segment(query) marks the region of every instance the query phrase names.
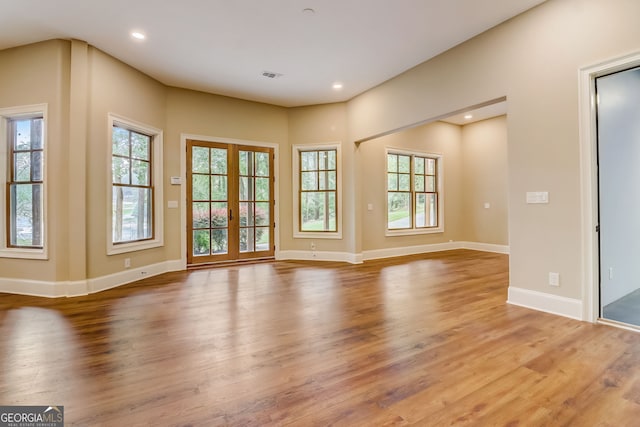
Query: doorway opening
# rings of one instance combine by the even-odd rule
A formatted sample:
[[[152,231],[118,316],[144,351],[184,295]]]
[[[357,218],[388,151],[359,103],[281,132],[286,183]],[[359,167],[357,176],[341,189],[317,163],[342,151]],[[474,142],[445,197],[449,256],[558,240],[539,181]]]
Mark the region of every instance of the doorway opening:
[[[274,149],[269,147],[248,146],[228,143],[186,139],[187,185],[187,231],[187,264],[191,266],[226,261],[249,260],[272,258],[275,250],[274,235],[275,224],[274,217]]]
[[[640,67],[633,67],[595,77],[597,145],[598,212],[599,234],[599,302],[600,318],[640,328],[640,239],[640,192],[637,187],[640,179],[640,118]]]

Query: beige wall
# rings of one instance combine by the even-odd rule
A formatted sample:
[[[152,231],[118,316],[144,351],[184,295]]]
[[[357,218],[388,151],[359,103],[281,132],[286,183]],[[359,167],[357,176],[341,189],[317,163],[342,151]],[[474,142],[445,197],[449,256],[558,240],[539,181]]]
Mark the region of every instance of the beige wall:
[[[349,252],[353,246],[353,216],[348,214],[354,210],[353,191],[354,183],[351,165],[354,157],[354,145],[347,140],[347,120],[345,103],[293,108],[288,110],[290,148],[281,152],[282,169],[283,173],[280,181],[281,197],[280,210],[282,226],[280,230],[281,240],[281,248],[288,250],[310,250],[310,242],[314,242],[317,251]],[[342,239],[319,239],[293,238],[293,192],[292,183],[294,178],[291,173],[292,165],[292,145],[299,145],[323,144],[341,142],[342,162],[342,189],[342,209],[339,209],[339,215],[343,215],[342,221],[343,233]]]
[[[348,103],[350,134],[356,141],[506,95],[509,103],[508,132],[510,279],[512,286],[573,298],[581,299],[581,254],[578,116],[578,73],[580,68],[640,50],[640,28],[636,21],[640,13],[640,2],[633,0],[594,1],[590,0],[551,0],[357,97]],[[525,198],[526,191],[549,191],[551,202],[547,205],[526,205]],[[560,272],[562,285],[558,288],[547,286],[548,272]]]
[[[507,157],[507,121],[506,116],[503,116],[462,126],[462,193],[463,197],[461,226],[465,241],[504,245],[508,245],[508,208],[507,204],[508,182]],[[489,203],[489,208],[485,208],[485,203]]]
[[[372,204],[373,210],[362,209],[362,246],[364,251],[418,246],[456,241],[508,245],[507,188],[507,138],[506,115],[463,126],[459,126],[437,121],[360,143],[359,160],[368,167],[361,170],[361,191],[363,207]],[[386,222],[385,200],[386,176],[386,164],[385,151],[388,147],[442,155],[444,170],[444,233],[423,234],[406,236],[385,236]],[[490,202],[490,209],[484,209],[484,202]]]
[[[108,113],[113,113],[135,121],[161,129],[165,127],[166,88],[158,82],[95,48],[90,47],[88,51],[89,76],[87,142],[87,201],[86,205],[87,229],[87,278],[93,278],[107,275],[124,269],[124,258],[130,258],[132,268],[161,262],[165,260],[167,249],[164,247],[115,255],[107,256],[107,234],[108,204],[110,175]],[[83,209],[83,206],[73,206],[73,200],[71,208]]]
[[[44,103],[48,104],[46,185],[49,194],[47,206],[48,221],[46,238],[48,242],[49,260],[38,261],[0,258],[0,277],[20,278],[34,280],[53,281],[66,279],[67,271],[66,255],[67,251],[67,209],[68,201],[66,189],[67,183],[67,147],[66,142],[68,114],[69,62],[70,51],[68,43],[55,40],[22,47],[0,51],[0,108],[5,108]]]
[[[169,88],[166,107],[165,152],[165,200],[178,200],[182,205],[180,186],[169,185],[170,176],[181,176],[180,153],[181,135],[201,136],[207,140],[221,138],[237,141],[247,141],[277,145],[280,158],[288,153],[288,120],[286,108],[176,88]],[[178,260],[182,257],[180,242],[183,229],[180,220],[180,209],[167,209],[165,213],[165,242],[168,260]],[[289,164],[281,159],[277,171],[279,183],[286,185],[281,176],[288,174]],[[281,190],[280,197],[287,197],[289,193]],[[281,233],[283,230],[277,228],[276,232]]]
[[[362,203],[366,206],[370,203],[373,207],[372,212],[364,209],[362,213],[362,246],[364,251],[414,246],[463,240],[462,225],[462,179],[461,175],[462,147],[462,132],[460,126],[439,122],[429,124],[365,142],[360,144],[359,151],[360,160],[365,167],[361,170],[361,185]],[[442,155],[444,176],[444,233],[422,234],[406,236],[385,236],[386,225],[386,148],[395,148]]]
[[[380,221],[381,204],[377,201],[371,219],[365,209],[368,199],[375,199],[370,182],[380,182],[380,175],[371,174],[368,160],[377,161],[373,149],[379,141],[368,141],[357,146],[353,143],[506,95],[509,103],[508,128],[508,205],[511,281],[512,286],[581,299],[581,252],[578,117],[578,69],[640,50],[640,27],[636,22],[640,12],[640,2],[633,0],[549,0],[540,6],[497,27],[341,105],[290,109],[166,87],[91,47],[74,44],[74,55],[86,54],[85,73],[82,58],[70,58],[70,42],[53,41],[0,52],[0,107],[47,102],[49,106],[49,227],[50,261],[0,260],[1,276],[45,280],[75,279],[74,260],[82,251],[81,239],[70,239],[69,213],[86,210],[87,273],[90,278],[122,271],[122,256],[105,256],[106,236],[107,146],[106,113],[110,111],[165,129],[165,200],[178,200],[179,188],[167,185],[168,178],[179,174],[179,139],[181,133],[271,142],[280,145],[279,175],[285,179],[290,173],[290,144],[340,138],[343,142],[344,198],[345,237],[342,242],[326,243],[326,250],[360,253],[362,249],[395,245],[369,228]],[[82,161],[69,153],[68,136],[73,144],[82,139],[83,126],[77,126],[68,111],[77,111],[83,103],[82,85],[70,84],[70,72],[87,77],[86,174],[86,203],[77,206],[72,193],[82,187],[68,183],[76,177],[64,168]],[[166,247],[130,255],[134,266],[179,258],[177,210],[166,210]],[[291,210],[290,181],[281,182],[281,249],[306,248],[306,243],[292,239],[286,222]],[[549,191],[551,202],[547,205],[526,205],[526,191]],[[483,240],[482,227],[469,229],[466,225],[454,234],[439,237],[459,239],[474,235]],[[561,287],[552,289],[546,284],[549,271],[561,273]],[[472,198],[447,194],[447,202],[462,206]],[[425,240],[409,240],[400,244],[423,244],[439,236],[430,236]],[[447,233],[455,233],[448,227],[464,219],[447,219]],[[458,187],[466,187],[464,174]],[[337,122],[335,132],[326,126]]]

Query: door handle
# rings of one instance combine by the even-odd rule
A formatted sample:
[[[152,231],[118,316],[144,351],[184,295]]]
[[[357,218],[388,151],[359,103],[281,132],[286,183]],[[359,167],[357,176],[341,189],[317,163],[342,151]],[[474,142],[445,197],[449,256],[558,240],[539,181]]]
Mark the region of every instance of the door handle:
[[[229,221],[232,221],[233,220],[233,216],[232,209],[230,209],[229,212]]]

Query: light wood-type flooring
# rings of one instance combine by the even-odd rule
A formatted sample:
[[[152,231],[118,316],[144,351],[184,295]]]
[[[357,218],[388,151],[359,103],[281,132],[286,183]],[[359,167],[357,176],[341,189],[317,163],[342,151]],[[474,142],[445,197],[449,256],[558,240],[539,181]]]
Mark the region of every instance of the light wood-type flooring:
[[[85,297],[52,299],[0,294],[0,405],[64,405],[66,426],[369,426],[402,425],[437,426],[455,425],[506,426],[640,426],[640,334],[602,325],[590,324],[506,304],[508,280],[508,256],[461,250],[367,262],[361,265],[278,261],[171,273]]]

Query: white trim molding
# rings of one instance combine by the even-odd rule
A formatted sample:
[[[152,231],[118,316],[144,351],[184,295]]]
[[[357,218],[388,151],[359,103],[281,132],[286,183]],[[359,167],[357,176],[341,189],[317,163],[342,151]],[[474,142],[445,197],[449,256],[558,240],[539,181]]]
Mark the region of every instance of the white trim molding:
[[[186,269],[184,259],[177,259],[121,271],[113,274],[85,280],[72,282],[66,281],[56,282],[22,279],[0,278],[0,292],[53,298],[60,297],[70,297],[91,294],[121,286],[141,279],[175,271],[182,271]],[[509,246],[468,242],[447,242],[445,243],[373,250],[360,253],[321,251],[311,251],[289,250],[276,252],[275,260],[295,260],[345,262],[352,264],[360,264],[368,260],[413,255],[459,249],[464,249],[509,254]]]
[[[272,148],[274,151],[274,178],[276,185],[274,185],[274,196],[276,203],[274,207],[274,220],[276,224],[274,239],[276,258],[280,247],[280,207],[279,180],[279,150],[280,146],[276,143],[228,138],[185,133],[180,133],[180,169],[181,185],[180,194],[181,206],[180,210],[181,262],[182,270],[187,269],[187,189],[187,156],[187,140],[192,140],[250,146]]]
[[[95,293],[120,286],[148,277],[150,277],[169,272],[183,270],[181,260],[173,260],[128,270],[96,278],[73,282],[65,281],[56,282],[21,279],[0,278],[0,292],[51,298],[80,296]]]
[[[508,289],[508,296],[507,303],[519,306],[579,320],[583,320],[583,300],[564,297],[546,293],[510,286]]]
[[[370,250],[359,253],[295,250],[281,251],[276,254],[276,260],[308,260],[348,262],[346,263],[358,264],[370,260],[389,258],[437,252],[460,249],[474,250],[479,251],[505,254],[509,254],[509,246],[505,245],[490,244],[474,242],[447,242],[443,243]]]
[[[40,260],[48,260],[49,230],[48,203],[49,169],[48,165],[49,151],[48,131],[49,127],[48,103],[2,108],[0,108],[0,204],[2,208],[0,212],[0,258],[10,258]],[[8,122],[15,119],[23,119],[34,118],[42,115],[43,122],[42,133],[42,212],[41,231],[43,238],[42,248],[12,247],[7,245],[8,238],[6,234],[9,220],[6,216],[8,209],[4,209],[4,202],[8,201],[7,188],[8,169],[10,151],[8,145]]]
[[[301,251],[291,250],[289,251],[279,251],[276,255],[276,260],[294,260],[317,261],[323,261],[344,262],[352,264],[361,264],[363,261],[362,254],[343,252],[321,251]]]
[[[599,257],[598,236],[596,230],[599,220],[598,216],[597,155],[596,102],[595,78],[630,68],[640,66],[640,51],[624,56],[612,59],[593,65],[582,67],[579,71],[578,79],[579,87],[579,130],[581,213],[581,263],[582,303],[583,312],[581,318],[586,321],[596,322],[600,316],[599,297]]]
[[[451,250],[459,249],[463,248],[462,242],[448,242],[444,243],[432,244],[414,246],[380,249],[363,251],[363,260],[371,260],[404,256],[413,255]]]
[[[293,238],[299,238],[322,239],[342,239],[342,221],[343,215],[342,192],[342,154],[341,149],[342,143],[339,141],[320,144],[297,144],[292,146],[292,181],[293,219],[292,223],[293,229]],[[300,210],[301,205],[300,198],[300,153],[307,151],[324,151],[336,150],[336,231],[300,231],[300,219],[301,215]]]
[[[163,133],[161,129],[126,118],[113,113],[107,113],[108,125],[107,164],[107,200],[107,255],[112,255],[125,253],[164,246],[164,204],[163,191],[164,187],[163,158]],[[127,130],[141,133],[151,138],[151,184],[153,188],[152,205],[153,214],[152,219],[152,238],[146,240],[117,243],[113,242],[113,190],[112,169],[113,129],[115,125]]]

